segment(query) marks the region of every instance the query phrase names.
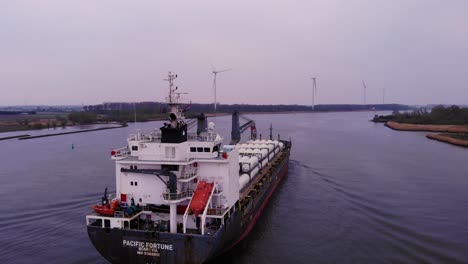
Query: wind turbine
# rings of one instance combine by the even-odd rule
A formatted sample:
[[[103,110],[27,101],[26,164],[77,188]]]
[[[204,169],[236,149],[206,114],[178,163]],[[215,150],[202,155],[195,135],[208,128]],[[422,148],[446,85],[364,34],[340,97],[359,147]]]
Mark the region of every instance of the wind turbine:
[[[366,105],[366,90],[367,88],[365,83],[363,79],[362,82],[363,86],[364,98],[364,105]]]
[[[233,69],[217,70],[211,63],[212,68],[212,72],[214,76],[213,82],[214,96],[214,111],[216,115],[217,97],[217,92],[216,94],[217,89],[216,88],[217,74],[220,73],[232,70]]]
[[[315,97],[317,93],[316,80],[318,78],[314,77],[311,77],[312,82],[313,80],[312,95],[312,110],[316,109],[315,108]]]
[[[383,104],[385,104],[385,88],[383,88],[382,95]]]

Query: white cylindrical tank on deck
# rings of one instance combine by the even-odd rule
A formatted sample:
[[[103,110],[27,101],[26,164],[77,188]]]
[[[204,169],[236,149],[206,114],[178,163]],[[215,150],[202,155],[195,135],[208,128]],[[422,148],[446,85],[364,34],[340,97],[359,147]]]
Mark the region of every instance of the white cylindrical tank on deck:
[[[243,155],[250,154],[248,153],[252,150],[246,148],[243,148],[239,149],[239,154]]]
[[[253,179],[255,178],[259,171],[258,166],[254,168],[250,173],[250,178]]]
[[[279,143],[280,150],[282,150],[284,147],[284,143],[280,142]]]
[[[261,146],[264,148],[268,148],[268,152],[271,153],[273,150],[274,146],[271,144],[262,144]]]
[[[261,162],[261,167],[264,167],[268,162],[268,151],[265,149],[255,149],[254,152],[257,156],[257,157],[260,156],[259,159],[259,163],[261,159],[264,162]]]
[[[262,168],[267,165],[268,161],[269,161],[268,155],[268,151],[265,149],[261,149],[263,161],[262,162]]]
[[[241,168],[242,168],[242,172],[246,172],[245,173],[250,171],[251,166],[250,165],[248,162],[243,162]]]
[[[270,151],[269,157],[270,162],[274,157],[275,155],[273,151],[271,153]]]
[[[257,156],[251,156],[248,162],[252,165],[250,166],[254,166],[257,165],[259,160]]]
[[[253,143],[252,148],[257,149],[266,148],[268,147],[264,144],[254,144]]]
[[[245,162],[249,159],[249,156],[239,156],[239,161],[240,163]]]
[[[248,174],[242,174],[239,178],[239,190],[241,190],[250,182],[250,178]]]
[[[249,155],[252,155],[253,154],[253,150],[251,149],[246,149],[245,153]]]
[[[264,157],[263,153],[261,149],[254,149],[253,152],[255,154],[259,154],[260,155],[259,159],[263,158]]]
[[[258,157],[254,156],[251,156],[251,157],[244,161],[241,166],[243,172],[248,172],[254,168],[258,167]]]

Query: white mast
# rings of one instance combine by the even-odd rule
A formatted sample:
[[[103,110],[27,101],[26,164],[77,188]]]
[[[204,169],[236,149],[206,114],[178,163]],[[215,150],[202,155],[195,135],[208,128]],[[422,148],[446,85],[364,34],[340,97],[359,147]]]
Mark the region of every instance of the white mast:
[[[175,114],[178,120],[183,120],[184,118],[183,112],[180,108],[180,106],[184,104],[181,100],[180,95],[184,93],[177,92],[175,91],[179,89],[176,85],[174,88],[174,80],[179,76],[169,71],[167,79],[163,79],[169,82],[169,93],[167,98],[166,99],[170,109],[170,112]]]

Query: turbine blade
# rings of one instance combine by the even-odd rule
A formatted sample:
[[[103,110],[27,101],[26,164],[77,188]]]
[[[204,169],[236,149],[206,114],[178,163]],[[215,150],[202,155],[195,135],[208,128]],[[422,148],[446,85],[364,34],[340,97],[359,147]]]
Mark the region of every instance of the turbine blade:
[[[226,70],[221,70],[217,72],[219,73],[224,72],[232,70],[233,69],[224,69]]]

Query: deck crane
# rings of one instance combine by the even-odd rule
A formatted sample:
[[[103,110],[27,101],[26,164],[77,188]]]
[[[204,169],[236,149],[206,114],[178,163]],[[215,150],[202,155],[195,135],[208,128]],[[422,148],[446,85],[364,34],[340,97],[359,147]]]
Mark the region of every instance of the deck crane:
[[[247,116],[240,115],[238,111],[234,111],[232,115],[232,123],[231,140],[230,144],[233,145],[237,144],[240,140],[241,134],[249,128],[251,129],[251,139],[255,140],[256,138],[257,133],[255,125],[255,121],[252,120],[246,117]],[[240,124],[240,117],[244,122],[241,126]]]

